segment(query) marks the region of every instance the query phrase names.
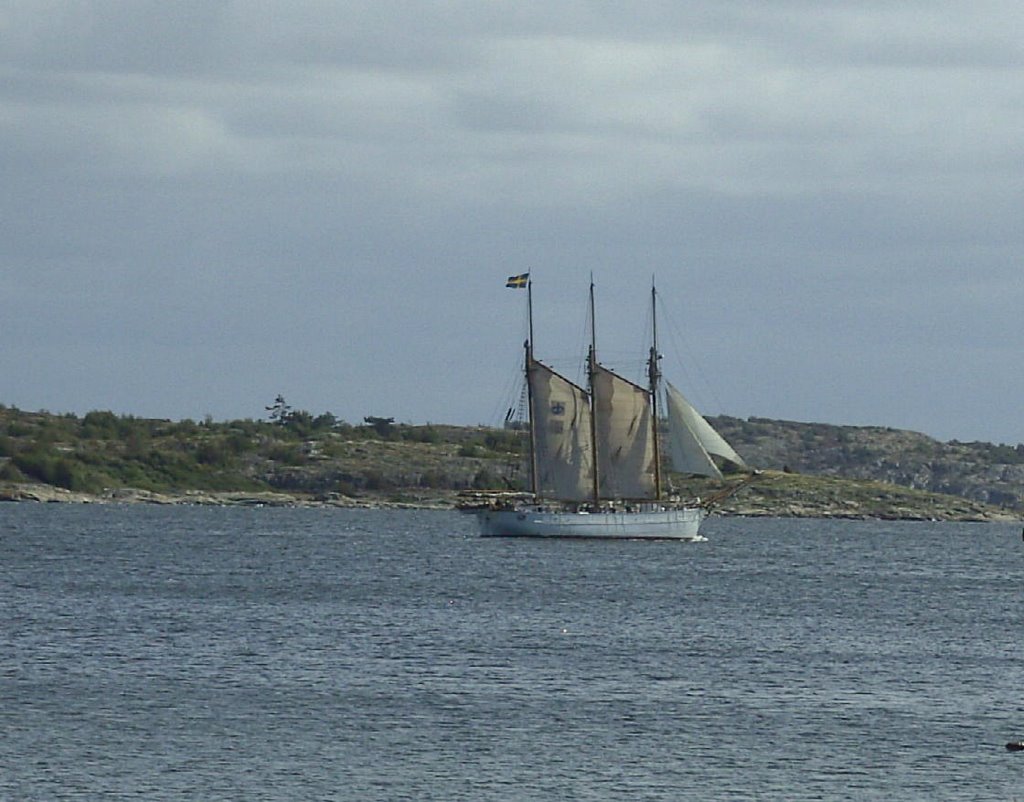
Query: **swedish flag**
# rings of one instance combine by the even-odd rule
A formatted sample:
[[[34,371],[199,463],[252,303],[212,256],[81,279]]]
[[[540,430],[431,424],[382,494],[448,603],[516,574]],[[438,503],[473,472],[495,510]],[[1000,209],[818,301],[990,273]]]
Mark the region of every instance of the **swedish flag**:
[[[506,284],[506,288],[526,288],[529,278],[529,272],[522,274],[508,277]]]

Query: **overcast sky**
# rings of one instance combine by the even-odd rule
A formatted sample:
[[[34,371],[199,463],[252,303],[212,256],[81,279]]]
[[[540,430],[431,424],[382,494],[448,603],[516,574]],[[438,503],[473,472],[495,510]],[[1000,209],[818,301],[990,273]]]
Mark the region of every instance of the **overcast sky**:
[[[358,422],[373,414],[413,423],[500,423],[513,392],[525,330],[525,292],[503,288],[507,275],[533,271],[537,352],[573,376],[584,349],[587,285],[594,274],[601,359],[634,378],[643,355],[650,279],[655,275],[667,322],[661,328],[666,375],[706,413],[915,429],[942,439],[1024,441],[1022,346],[1024,295],[1024,9],[1018,0],[823,3],[794,0],[616,2],[368,0],[3,0],[0,9],[0,404],[81,414],[95,409],[166,418],[258,418],[279,392],[294,407]]]

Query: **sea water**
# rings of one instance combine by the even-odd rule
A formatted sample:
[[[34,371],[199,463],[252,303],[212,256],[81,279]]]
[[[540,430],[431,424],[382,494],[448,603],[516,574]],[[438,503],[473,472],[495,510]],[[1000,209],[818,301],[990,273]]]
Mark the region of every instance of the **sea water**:
[[[1024,649],[1020,623],[1024,546],[1017,526],[710,518],[705,543],[480,539],[470,517],[446,512],[37,505],[0,505],[0,800],[862,800],[1024,800],[1024,755],[1006,752],[1004,743],[1024,737]]]

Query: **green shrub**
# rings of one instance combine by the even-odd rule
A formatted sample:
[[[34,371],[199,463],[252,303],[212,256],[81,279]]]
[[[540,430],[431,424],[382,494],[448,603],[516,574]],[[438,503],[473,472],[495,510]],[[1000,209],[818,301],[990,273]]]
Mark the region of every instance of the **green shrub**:
[[[0,467],[0,481],[21,482],[25,481],[25,476],[12,461],[5,461]]]
[[[385,477],[380,471],[373,469],[368,469],[363,474],[363,485],[366,490],[372,491],[376,491],[393,488],[395,484]]]
[[[118,417],[111,411],[92,411],[83,416],[81,427],[81,435],[88,439],[115,439],[118,434]]]
[[[36,450],[18,454],[12,457],[12,462],[25,476],[47,484],[53,484],[52,480],[54,476],[53,467],[56,460],[52,454]]]
[[[307,459],[297,444],[287,443],[277,443],[272,446],[267,456],[274,461],[285,465],[298,466],[306,463]]]
[[[420,478],[419,483],[420,487],[435,489],[442,489],[449,486],[449,480],[446,474],[440,470],[429,470],[424,472]]]
[[[503,452],[520,453],[523,449],[524,437],[521,432],[507,431],[493,431],[487,433],[484,438],[484,444],[490,451]]]
[[[82,491],[87,490],[88,483],[81,468],[68,459],[63,457],[57,459],[53,466],[53,479],[51,483],[56,486],[75,491]]]
[[[492,472],[485,468],[481,468],[475,475],[472,483],[472,487],[478,490],[493,489],[498,484]]]
[[[441,438],[440,434],[434,426],[429,425],[425,426],[413,426],[403,427],[401,431],[401,436],[403,440],[430,444],[436,444],[440,442]]]
[[[218,466],[227,464],[230,460],[231,456],[223,441],[217,440],[207,440],[199,444],[196,453],[195,458],[198,463],[204,465],[211,465]]]

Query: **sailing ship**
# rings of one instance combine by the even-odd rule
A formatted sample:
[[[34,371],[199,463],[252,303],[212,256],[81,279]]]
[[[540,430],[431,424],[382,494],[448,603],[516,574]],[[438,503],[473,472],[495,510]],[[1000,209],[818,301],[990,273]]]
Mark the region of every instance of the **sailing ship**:
[[[588,388],[581,387],[534,357],[533,348],[532,282],[528,281],[529,337],[524,344],[530,444],[530,493],[520,494],[492,494],[464,507],[477,514],[482,536],[704,540],[699,528],[716,500],[684,502],[665,490],[661,467],[661,446],[658,430],[662,378],[657,338],[657,291],[651,289],[652,341],[647,362],[647,387],[634,383],[605,367],[597,359],[593,280],[590,286],[590,344],[587,359]],[[742,459],[674,386],[665,382],[669,448],[674,471],[723,479],[716,457],[739,470],[749,470]]]

